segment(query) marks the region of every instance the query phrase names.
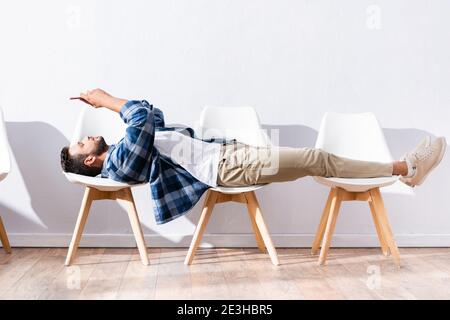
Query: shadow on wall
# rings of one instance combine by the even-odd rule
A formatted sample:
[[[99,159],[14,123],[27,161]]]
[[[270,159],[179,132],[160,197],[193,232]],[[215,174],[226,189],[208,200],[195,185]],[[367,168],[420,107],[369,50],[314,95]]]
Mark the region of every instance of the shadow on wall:
[[[84,191],[82,186],[69,183],[62,173],[59,156],[61,148],[69,143],[65,136],[54,127],[44,122],[7,122],[6,127],[13,160],[18,165],[18,172],[12,171],[7,179],[18,189],[23,184],[22,194],[17,190],[11,190],[10,198],[18,202],[29,201],[32,209],[38,217],[32,217],[0,203],[0,211],[7,222],[9,231],[15,233],[50,233],[71,234],[74,228]],[[93,205],[84,233],[115,233],[131,233],[131,227],[124,209],[114,201],[96,201]],[[143,227],[145,233],[154,233],[154,230]]]
[[[23,206],[23,201],[29,200],[32,208],[40,220],[42,224],[36,223],[32,217],[27,217],[24,213],[16,212],[11,208],[5,208],[0,204],[1,210],[11,223],[9,228],[14,232],[42,232],[46,231],[54,232],[62,226],[61,220],[74,220],[82,195],[81,188],[75,188],[66,182],[60,170],[59,157],[60,148],[69,142],[58,130],[47,124],[42,122],[7,122],[6,126],[10,147],[12,152],[11,159],[16,161],[19,173],[12,170],[8,179],[9,184],[11,179],[18,180],[22,177],[25,190],[15,191],[9,196]],[[14,180],[16,187],[19,182]]]

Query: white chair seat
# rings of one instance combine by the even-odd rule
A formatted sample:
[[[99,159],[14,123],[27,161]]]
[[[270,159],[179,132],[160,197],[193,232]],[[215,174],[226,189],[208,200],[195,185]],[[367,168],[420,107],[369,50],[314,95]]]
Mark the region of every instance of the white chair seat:
[[[331,187],[339,187],[347,191],[352,192],[364,192],[374,188],[380,187],[384,187],[390,185],[394,183],[399,179],[395,176],[390,177],[364,178],[335,178],[313,177],[319,183]]]
[[[115,181],[107,178],[93,177],[82,175],[72,173],[68,173],[64,172],[67,179],[72,183],[80,184],[86,186],[94,188],[101,191],[115,191],[132,186],[135,186],[144,184],[146,183],[129,185],[130,184]]]
[[[209,189],[215,191],[225,194],[237,194],[254,191],[259,189],[266,185],[264,184],[260,184],[262,185],[256,185],[241,187],[224,187],[220,186]]]

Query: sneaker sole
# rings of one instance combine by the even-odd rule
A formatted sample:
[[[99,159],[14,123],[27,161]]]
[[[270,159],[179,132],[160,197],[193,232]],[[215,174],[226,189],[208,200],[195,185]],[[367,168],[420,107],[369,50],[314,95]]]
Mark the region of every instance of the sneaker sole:
[[[421,180],[416,183],[416,185],[421,185],[423,182],[432,171],[439,165],[442,160],[446,150],[447,144],[446,140],[444,140],[444,144],[440,154],[437,161],[436,162],[430,169],[427,174],[423,176]]]

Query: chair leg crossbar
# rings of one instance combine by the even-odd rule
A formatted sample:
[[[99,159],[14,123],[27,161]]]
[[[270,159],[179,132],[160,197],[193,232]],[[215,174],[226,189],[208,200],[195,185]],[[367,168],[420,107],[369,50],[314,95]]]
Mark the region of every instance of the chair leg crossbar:
[[[227,194],[212,190],[208,190],[207,192],[200,219],[194,233],[194,235],[185,260],[185,264],[189,265],[192,264],[196,251],[200,243],[207,224],[214,208],[215,204],[231,201],[242,203],[247,205],[249,215],[258,248],[263,252],[268,252],[271,260],[274,265],[279,265],[278,257],[267,227],[264,221],[259,204],[254,191],[235,194]]]
[[[325,264],[342,201],[367,201],[369,205],[382,252],[385,256],[392,255],[397,266],[401,266],[399,252],[390,226],[382,197],[378,187],[364,192],[351,192],[334,186],[330,191],[312,246],[311,254],[317,254],[320,248],[319,265]],[[196,228],[184,263],[190,265],[193,261],[195,253],[199,246],[207,224],[211,216],[215,204],[232,201],[246,204],[256,243],[260,251],[268,253],[273,264],[279,266],[279,260],[267,227],[264,221],[261,210],[254,191],[235,194],[227,194],[208,189],[200,218]],[[70,245],[66,261],[67,266],[72,264],[86,223],[92,202],[96,200],[116,200],[126,206],[129,218],[143,265],[148,265],[149,263],[145,242],[130,187],[116,191],[101,191],[90,187],[86,188],[75,229]],[[10,252],[9,242],[0,219],[0,235],[5,251]]]
[[[65,264],[68,266],[72,264],[76,254],[78,247],[89,212],[92,202],[96,200],[115,200],[124,205],[127,209],[128,215],[132,228],[139,252],[141,260],[144,265],[148,265],[149,261],[145,242],[135,204],[133,196],[130,188],[126,188],[115,191],[101,191],[97,189],[89,187],[86,187],[85,193],[83,199],[73,236],[70,244],[68,253]]]
[[[383,200],[379,188],[374,188],[364,192],[350,192],[338,187],[334,187],[330,191],[315,237],[314,241],[312,245],[311,254],[317,254],[320,247],[319,265],[325,264],[332,237],[342,201],[367,201],[369,205],[382,251],[385,256],[392,255],[397,266],[401,266],[399,253],[387,215]]]

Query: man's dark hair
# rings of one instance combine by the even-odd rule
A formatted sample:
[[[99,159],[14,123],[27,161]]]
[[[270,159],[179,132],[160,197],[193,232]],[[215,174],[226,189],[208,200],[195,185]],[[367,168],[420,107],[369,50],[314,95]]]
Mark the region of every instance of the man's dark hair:
[[[84,165],[84,161],[87,156],[82,154],[73,156],[69,154],[69,147],[66,146],[61,149],[61,165],[63,171],[78,174],[90,176],[96,176],[101,173],[101,167],[96,167]]]

